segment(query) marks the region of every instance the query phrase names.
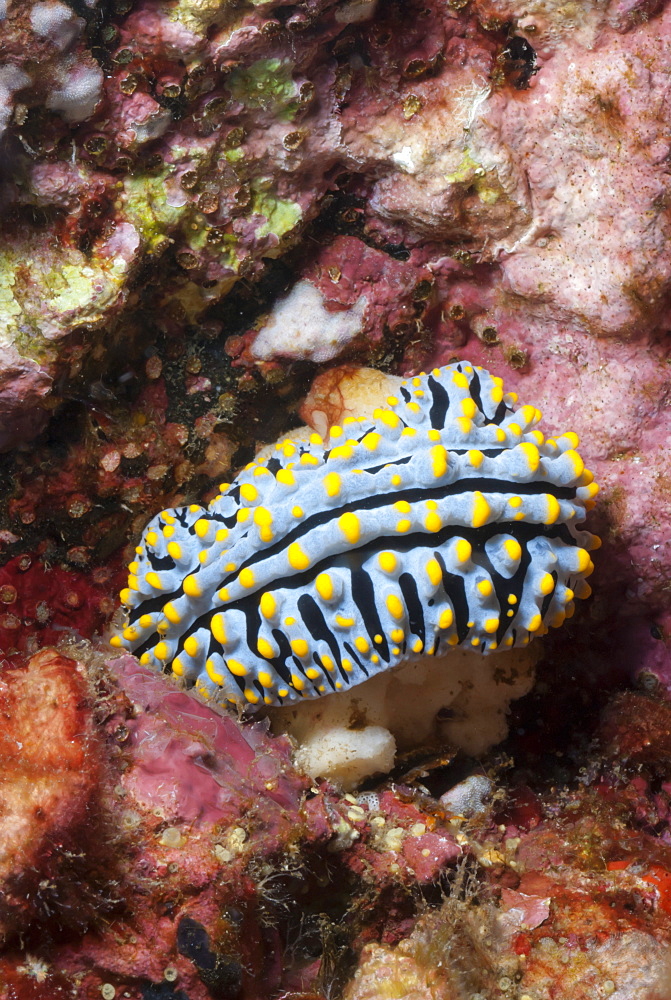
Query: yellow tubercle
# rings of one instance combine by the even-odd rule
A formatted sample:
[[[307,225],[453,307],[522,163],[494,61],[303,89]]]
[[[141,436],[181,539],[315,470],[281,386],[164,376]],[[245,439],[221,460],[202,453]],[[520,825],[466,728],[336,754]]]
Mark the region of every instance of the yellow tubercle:
[[[277,654],[276,648],[267,640],[263,638],[259,638],[257,642],[257,650],[260,655],[267,659],[273,659]],[[263,685],[264,682],[261,680],[261,676],[259,673],[259,679]],[[263,686],[269,686],[268,684]]]
[[[210,627],[215,640],[223,646],[227,643],[227,635],[225,623],[225,616],[221,613],[217,613],[212,617]]]
[[[356,545],[360,539],[361,528],[359,519],[355,513],[347,512],[338,518],[338,526],[347,541],[351,545]]]
[[[482,493],[476,490],[473,494],[473,509],[471,517],[471,522],[473,527],[481,527],[487,523],[491,515],[491,509],[489,504]]]
[[[439,617],[438,623],[438,627],[443,630],[445,630],[450,627],[453,623],[454,618],[452,610],[449,608],[445,608],[441,613]]]
[[[515,539],[504,539],[503,546],[504,550],[509,559],[513,561],[518,561],[521,559],[522,551],[519,542]]]
[[[224,681],[224,675],[217,671],[213,659],[208,658],[205,665],[208,676],[216,685],[222,685]]]
[[[386,573],[394,573],[398,564],[397,559],[394,553],[389,551],[386,551],[379,554],[378,561],[381,569]]]
[[[561,511],[560,504],[554,495],[550,494],[545,494],[546,504],[546,512],[544,520],[544,523],[548,525],[555,524],[560,515]]]
[[[249,673],[248,669],[239,661],[234,659],[228,659],[225,661],[228,669],[234,676],[243,677]]]
[[[391,594],[387,596],[385,601],[387,609],[392,617],[397,620],[403,619],[405,615],[405,607],[403,601],[395,594]],[[393,641],[401,641],[400,639],[396,639]]]
[[[197,598],[202,596],[202,591],[198,581],[194,575],[187,575],[183,582],[183,590],[186,595],[193,598]]]
[[[339,495],[341,488],[341,478],[336,472],[329,472],[324,478],[323,484],[327,495],[332,498]]]
[[[325,601],[329,601],[333,598],[334,592],[334,587],[332,578],[328,573],[324,572],[317,575],[315,582],[315,587],[320,597]]]
[[[444,477],[448,469],[448,453],[444,446],[440,445],[436,445],[431,448],[430,454],[433,474],[436,479]]]
[[[428,560],[425,568],[429,580],[433,586],[437,587],[442,581],[442,571],[440,565],[436,559],[433,558]]]
[[[293,542],[289,547],[287,551],[287,558],[290,566],[297,571],[305,571],[309,566],[311,561],[308,555],[302,549],[298,542]]]
[[[524,454],[530,472],[535,473],[538,469],[540,462],[540,454],[537,445],[531,442],[524,441],[516,446],[516,450]]]
[[[276,474],[276,480],[284,485],[291,486],[296,486],[296,481],[294,476],[290,469],[279,469]]]
[[[386,410],[377,410],[373,415],[375,419],[379,419],[386,427],[393,430],[398,428],[401,423],[400,419],[396,413]]]
[[[201,518],[195,522],[194,527],[195,532],[198,537],[202,539],[207,535],[209,531],[211,526],[211,522],[205,518]]]
[[[570,449],[564,453],[561,459],[565,462],[569,460],[572,467],[572,475],[574,479],[578,479],[584,471],[584,463],[579,453],[572,449]]]
[[[458,539],[455,544],[455,554],[458,562],[463,564],[470,560],[472,553],[472,546],[466,539]]]
[[[199,642],[195,636],[190,636],[185,639],[184,644],[184,649],[189,656],[193,657],[197,656],[200,649]]]
[[[441,517],[436,512],[430,511],[427,515],[424,522],[426,530],[433,533],[438,532],[444,526]]]

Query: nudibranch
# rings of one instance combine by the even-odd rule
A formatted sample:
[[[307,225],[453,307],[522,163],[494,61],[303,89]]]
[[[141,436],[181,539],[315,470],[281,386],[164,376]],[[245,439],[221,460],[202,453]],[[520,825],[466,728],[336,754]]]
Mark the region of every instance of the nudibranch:
[[[573,615],[575,599],[589,596],[590,551],[600,546],[597,536],[578,529],[598,489],[576,449],[578,437],[570,432],[547,440],[534,426],[542,415],[529,404],[513,410],[517,394],[504,392],[501,379],[463,361],[407,380],[370,417],[331,427],[328,442],[315,433],[305,440],[281,440],[270,458],[250,463],[207,507],[196,504],[159,513],[146,528],[121,599],[128,610],[127,625],[111,644],[136,652],[142,663],[175,674],[206,697],[239,705],[284,704],[348,688],[400,663],[424,655],[441,655],[457,645],[488,653],[524,644]]]

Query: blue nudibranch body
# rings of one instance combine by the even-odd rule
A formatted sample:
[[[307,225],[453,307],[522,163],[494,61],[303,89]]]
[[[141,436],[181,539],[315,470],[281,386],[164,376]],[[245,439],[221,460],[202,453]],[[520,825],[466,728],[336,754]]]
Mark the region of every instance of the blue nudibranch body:
[[[589,596],[590,550],[600,545],[597,537],[578,528],[598,489],[575,449],[579,441],[572,432],[547,441],[534,427],[541,415],[532,405],[513,410],[517,395],[504,393],[502,380],[463,361],[408,380],[371,417],[331,428],[328,444],[315,434],[305,441],[281,440],[271,458],[248,465],[207,507],[198,505],[161,512],[146,528],[121,601],[129,608],[128,626],[112,643],[136,652],[144,664],[173,671],[208,697],[238,704],[282,704],[347,688],[401,662],[460,646],[487,652],[525,644],[573,614],[574,599]]]

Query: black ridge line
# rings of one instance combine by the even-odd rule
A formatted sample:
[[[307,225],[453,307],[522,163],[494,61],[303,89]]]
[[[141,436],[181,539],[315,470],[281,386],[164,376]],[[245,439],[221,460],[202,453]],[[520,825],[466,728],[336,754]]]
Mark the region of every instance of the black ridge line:
[[[378,509],[403,500],[411,504],[433,499],[439,500],[452,496],[473,492],[477,489],[484,493],[495,493],[533,496],[547,494],[559,499],[575,499],[575,488],[555,486],[554,490],[549,488],[555,484],[545,484],[538,482],[512,484],[504,480],[475,478],[458,480],[454,483],[435,488],[417,487],[390,494],[379,494],[352,501],[339,507],[320,511],[309,517],[268,548],[257,550],[233,572],[218,584],[218,590],[237,578],[240,571],[272,557],[286,548],[295,540],[299,540],[313,529],[339,517],[344,513]],[[166,601],[174,600],[184,595],[181,585],[178,590],[159,598],[154,598],[143,602],[143,614],[160,609]],[[195,576],[201,568],[196,567]],[[470,530],[465,525],[463,530]],[[545,526],[536,525],[539,529]]]
[[[526,544],[531,538],[540,536],[561,540],[570,545],[575,545],[575,540],[565,525],[534,525],[517,521],[513,522],[498,522],[475,529],[460,526],[448,525],[435,534],[415,533],[393,539],[395,551],[406,552],[416,548],[438,549],[454,537],[468,537],[475,552],[482,551],[487,540],[499,534],[510,534],[520,542],[524,555],[526,551]],[[372,540],[350,552],[327,557],[305,571],[278,579],[233,602],[210,608],[193,621],[180,638],[180,648],[185,638],[202,627],[209,629],[213,615],[223,611],[240,610],[244,612],[244,604],[258,605],[258,593],[260,589],[280,589],[293,590],[305,588],[321,572],[333,567],[339,561],[347,567],[347,559],[355,552],[362,563],[368,556],[389,547],[389,536],[383,536]],[[161,608],[165,602],[175,599],[175,595],[166,595],[146,601],[132,612],[136,616],[129,619],[129,624],[133,624],[139,616]],[[154,633],[132,651],[139,656],[156,644],[158,633]]]

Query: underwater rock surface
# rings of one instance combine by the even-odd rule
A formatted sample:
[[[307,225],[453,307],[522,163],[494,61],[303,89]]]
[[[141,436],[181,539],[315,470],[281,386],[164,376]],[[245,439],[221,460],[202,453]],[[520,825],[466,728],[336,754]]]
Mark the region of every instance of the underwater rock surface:
[[[369,0],[227,3],[216,0],[117,0],[113,3],[0,2],[0,475],[0,998],[10,1000],[125,997],[131,1000],[356,1000],[387,995],[477,1000],[666,1000],[671,994],[670,551],[669,200],[671,5],[663,0],[458,0],[377,4]],[[556,636],[544,638],[535,687],[511,705],[506,740],[478,758],[481,746],[457,750],[449,734],[464,726],[459,703],[438,704],[421,688],[436,722],[401,740],[393,771],[350,793],[300,771],[289,737],[272,735],[267,723],[221,714],[106,645],[127,565],[148,521],[161,509],[208,501],[263,446],[306,424],[320,434],[349,416],[352,390],[378,400],[387,374],[406,376],[457,360],[481,365],[542,410],[549,433],[572,427],[602,492],[589,524],[603,539],[588,605]],[[351,734],[385,713],[379,704],[340,720]],[[529,686],[502,673],[495,682],[512,696]]]

